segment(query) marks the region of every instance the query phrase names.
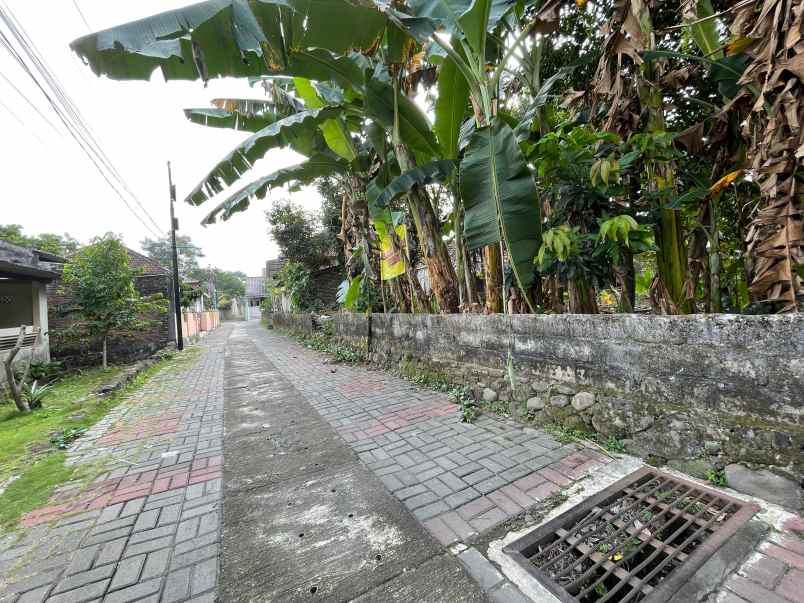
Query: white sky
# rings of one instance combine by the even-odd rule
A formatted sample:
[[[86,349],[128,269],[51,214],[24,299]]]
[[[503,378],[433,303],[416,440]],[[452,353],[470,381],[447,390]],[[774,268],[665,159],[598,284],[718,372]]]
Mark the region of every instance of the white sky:
[[[182,108],[207,107],[212,97],[263,97],[262,89],[250,89],[246,80],[212,80],[205,89],[202,82],[164,82],[159,73],[149,82],[118,82],[95,76],[68,47],[69,42],[89,32],[71,0],[4,0],[85,117],[109,157],[144,207],[165,230],[170,226],[166,162],[171,160],[178,199],[176,207],[182,234],[189,235],[207,256],[201,261],[227,270],[241,270],[253,276],[259,275],[266,260],[277,256],[277,247],[268,236],[263,211],[270,206],[270,198],[253,204],[249,210],[227,221],[203,228],[199,221],[222,197],[195,208],[180,201],[220,158],[249,134],[198,126],[185,120]],[[4,50],[0,47],[0,72],[7,77],[63,132],[61,137],[0,77],[0,99],[13,113],[0,105],[0,172],[0,224],[19,223],[29,235],[42,232],[69,233],[82,242],[111,230],[122,235],[127,245],[138,250],[140,240],[151,234],[129,212],[63,128],[41,93]],[[188,4],[179,0],[76,0],[94,31]],[[240,186],[272,171],[298,162],[302,158],[291,151],[273,150],[240,182]],[[311,188],[289,196],[311,210],[320,204],[316,191]],[[271,197],[283,196],[277,190]]]

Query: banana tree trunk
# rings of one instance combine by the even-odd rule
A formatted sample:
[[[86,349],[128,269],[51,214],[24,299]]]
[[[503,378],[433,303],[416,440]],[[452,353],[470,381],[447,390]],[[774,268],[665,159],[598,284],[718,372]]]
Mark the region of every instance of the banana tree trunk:
[[[422,189],[414,189],[408,196],[409,207],[417,233],[421,253],[427,267],[432,290],[441,313],[457,313],[459,309],[459,299],[456,274],[446,246],[441,235],[440,224],[428,195]],[[403,172],[414,168],[415,164],[408,150],[404,145],[396,144],[395,147],[397,159]]]
[[[599,310],[595,296],[594,288],[581,278],[577,278],[568,280],[569,304],[569,312],[572,314],[598,314]]]
[[[501,251],[499,244],[493,244],[483,248],[485,299],[485,304],[486,312],[490,314],[499,313],[503,312],[503,304],[502,293],[503,281]]]

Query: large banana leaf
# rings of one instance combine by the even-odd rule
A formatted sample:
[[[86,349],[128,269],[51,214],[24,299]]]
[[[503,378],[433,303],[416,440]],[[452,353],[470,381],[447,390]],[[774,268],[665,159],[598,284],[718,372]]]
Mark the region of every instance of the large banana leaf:
[[[472,136],[460,167],[460,188],[465,207],[465,234],[470,248],[475,249],[504,240],[519,284],[524,288],[530,287],[533,277],[533,260],[541,244],[541,219],[536,187],[510,127],[499,119],[495,119],[492,125],[477,129]]]
[[[436,160],[415,168],[403,173],[392,181],[388,185],[377,198],[375,202],[376,206],[380,208],[388,207],[390,203],[409,192],[416,186],[422,186],[435,183],[443,183],[450,177],[455,168],[455,162],[450,160]]]
[[[435,108],[435,118],[434,129],[440,145],[442,155],[447,158],[454,159],[458,156],[458,141],[461,127],[467,107],[469,96],[469,85],[451,58],[446,58],[440,70],[438,81],[438,97]]]
[[[197,206],[221,191],[225,185],[230,185],[237,180],[271,149],[286,146],[291,148],[304,155],[310,155],[319,150],[316,145],[319,135],[318,126],[328,120],[341,115],[342,109],[338,107],[324,107],[291,115],[272,124],[254,134],[225,156],[188,195],[185,201]]]
[[[116,79],[149,79],[158,67],[166,79],[206,79],[223,76],[244,77],[283,72],[294,52],[308,48],[324,48],[337,53],[372,48],[378,41],[385,30],[386,18],[373,2],[356,2],[352,0],[209,0],[163,13],[85,36],[74,41],[71,46],[91,67],[96,74]]]
[[[396,94],[396,100],[398,104],[399,124],[399,132],[402,142],[413,150],[419,162],[424,162],[435,156],[439,156],[440,150],[430,124],[423,112],[409,99],[404,95]],[[393,129],[394,125],[395,92],[393,86],[386,82],[372,76],[370,72],[366,70],[365,95],[365,107],[367,115],[389,131]]]
[[[357,155],[349,133],[343,120],[340,117],[324,121],[320,126],[327,144],[337,155],[352,162]],[[314,109],[323,108],[326,104],[314,87],[311,81],[305,78],[295,77],[294,81],[295,89],[304,101],[307,107]]]
[[[202,221],[202,225],[208,225],[216,222],[219,217],[226,222],[233,214],[246,210],[253,199],[263,199],[271,189],[288,185],[292,191],[311,183],[318,178],[344,173],[348,170],[348,162],[329,154],[318,154],[299,164],[278,170],[250,184],[236,192],[213,209]]]
[[[210,127],[230,129],[255,133],[276,122],[290,115],[287,111],[280,112],[274,103],[264,100],[240,99],[216,99],[211,102],[215,106],[211,108],[197,108],[184,110],[185,115],[191,122]],[[303,106],[299,106],[294,112],[303,110]]]
[[[414,19],[403,19],[403,25],[410,30],[411,34],[420,36],[425,32],[442,30],[450,34],[465,37],[475,51],[479,52],[485,42],[485,33],[494,29],[504,15],[517,4],[517,0],[410,0],[409,5],[409,13]]]

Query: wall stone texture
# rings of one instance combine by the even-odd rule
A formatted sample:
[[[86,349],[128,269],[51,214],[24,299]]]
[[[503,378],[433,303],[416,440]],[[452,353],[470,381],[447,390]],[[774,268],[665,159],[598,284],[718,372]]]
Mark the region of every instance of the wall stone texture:
[[[801,410],[804,405],[804,318],[797,316],[700,315],[690,316],[595,315],[365,315],[340,313],[334,317],[334,334],[344,344],[368,348],[373,363],[402,369],[405,373],[430,373],[470,388],[477,399],[489,402],[508,401],[515,419],[542,424],[552,423],[623,440],[628,451],[656,462],[706,460],[706,466],[731,467],[727,473],[738,476],[734,462],[754,469],[752,476],[771,470],[799,497],[803,471],[804,429]]]

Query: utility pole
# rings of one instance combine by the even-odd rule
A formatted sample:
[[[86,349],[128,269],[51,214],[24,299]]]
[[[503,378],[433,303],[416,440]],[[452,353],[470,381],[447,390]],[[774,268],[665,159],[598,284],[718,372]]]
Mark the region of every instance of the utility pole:
[[[180,285],[178,265],[178,257],[176,243],[176,231],[178,228],[178,223],[174,213],[174,207],[176,196],[176,190],[172,180],[171,163],[167,162],[170,195],[171,240],[173,267],[174,297],[175,314],[177,341],[177,349],[180,351],[184,349],[182,325],[182,315]]]

